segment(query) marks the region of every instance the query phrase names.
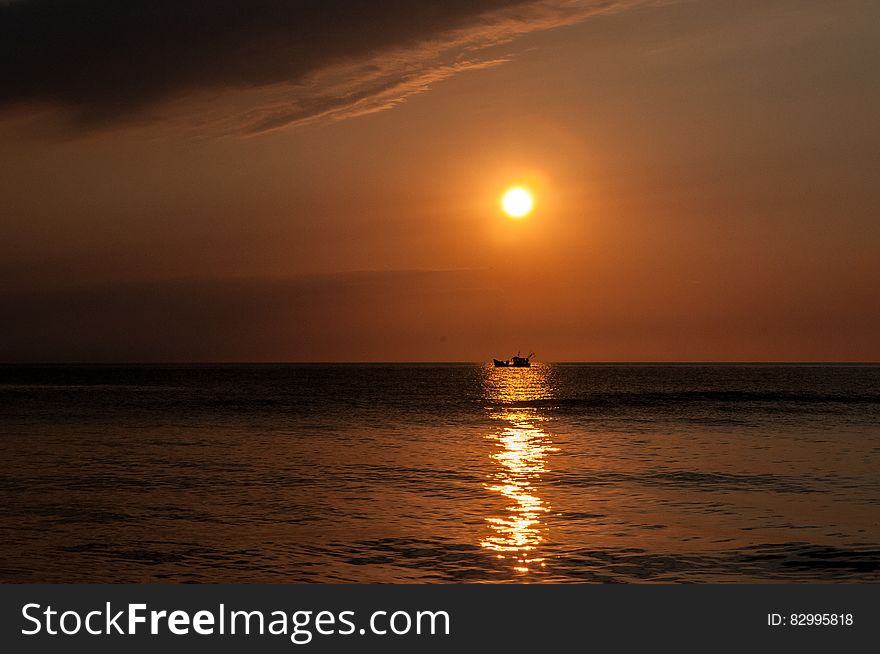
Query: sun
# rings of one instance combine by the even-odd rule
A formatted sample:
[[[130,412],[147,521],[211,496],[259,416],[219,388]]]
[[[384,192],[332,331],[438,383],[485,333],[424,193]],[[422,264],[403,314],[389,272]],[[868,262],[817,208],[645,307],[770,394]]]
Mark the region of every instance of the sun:
[[[501,205],[504,212],[511,218],[518,219],[525,217],[532,211],[534,204],[534,200],[532,194],[526,189],[522,187],[512,187],[505,192],[501,201]]]

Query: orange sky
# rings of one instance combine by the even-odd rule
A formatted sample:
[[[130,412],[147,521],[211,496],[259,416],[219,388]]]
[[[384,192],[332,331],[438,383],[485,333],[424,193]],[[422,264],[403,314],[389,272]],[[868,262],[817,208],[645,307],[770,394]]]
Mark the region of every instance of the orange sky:
[[[692,1],[624,3],[601,15],[564,13],[557,2],[510,3],[529,20],[511,29],[507,15],[447,16],[450,27],[385,45],[371,42],[328,65],[320,59],[297,82],[220,88],[195,73],[166,93],[112,115],[103,94],[71,106],[62,92],[21,85],[20,97],[0,98],[0,307],[0,361],[470,361],[534,350],[546,361],[880,361],[880,132],[880,7],[875,1]],[[513,183],[526,183],[536,192],[536,210],[528,219],[514,223],[498,210],[499,195]],[[452,63],[427,56],[436,43],[451,43]],[[282,127],[253,134],[271,119]],[[381,70],[381,91],[368,85]]]

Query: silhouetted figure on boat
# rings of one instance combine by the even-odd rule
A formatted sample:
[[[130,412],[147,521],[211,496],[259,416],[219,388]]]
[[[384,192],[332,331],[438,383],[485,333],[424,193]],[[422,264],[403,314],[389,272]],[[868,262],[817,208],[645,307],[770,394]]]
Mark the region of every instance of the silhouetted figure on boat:
[[[536,354],[532,352],[525,357],[521,357],[518,351],[517,355],[512,357],[512,359],[504,360],[493,359],[495,367],[530,367],[530,359]]]

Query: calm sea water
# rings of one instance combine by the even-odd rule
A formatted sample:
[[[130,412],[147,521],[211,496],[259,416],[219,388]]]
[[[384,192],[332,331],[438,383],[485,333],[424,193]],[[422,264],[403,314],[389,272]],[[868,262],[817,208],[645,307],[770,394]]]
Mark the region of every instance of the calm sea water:
[[[530,369],[497,369],[481,365],[345,365],[73,367],[0,367],[0,582],[623,582],[880,581],[880,366],[538,365]]]

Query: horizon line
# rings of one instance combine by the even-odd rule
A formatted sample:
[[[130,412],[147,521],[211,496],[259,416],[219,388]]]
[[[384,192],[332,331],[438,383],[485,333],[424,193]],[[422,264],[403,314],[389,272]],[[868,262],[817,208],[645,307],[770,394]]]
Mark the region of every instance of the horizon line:
[[[157,361],[96,361],[61,360],[57,361],[0,361],[0,366],[6,367],[21,366],[273,366],[296,365],[488,365],[491,361],[465,361],[397,360],[307,361]],[[880,366],[880,361],[812,360],[677,360],[662,361],[640,360],[560,360],[558,361],[536,361],[537,364],[562,365],[729,365],[764,365],[768,366],[793,365],[851,365]]]

